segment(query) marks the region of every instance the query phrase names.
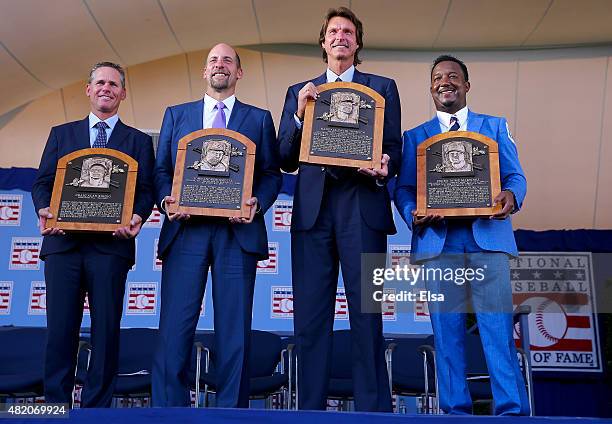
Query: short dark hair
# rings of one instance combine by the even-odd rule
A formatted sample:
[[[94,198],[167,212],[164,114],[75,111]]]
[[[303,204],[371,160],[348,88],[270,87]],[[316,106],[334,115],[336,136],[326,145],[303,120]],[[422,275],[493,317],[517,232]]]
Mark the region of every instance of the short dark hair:
[[[346,7],[330,8],[325,17],[324,22],[321,28],[318,44],[320,46],[325,40],[326,31],[330,21],[333,17],[341,17],[349,20],[356,26],[356,39],[358,47],[355,52],[353,65],[359,65],[361,61],[358,56],[359,51],[363,48],[363,26],[361,21],[357,17],[353,11]],[[327,54],[324,48],[322,51],[322,56],[326,64],[328,61]]]
[[[461,68],[464,75],[465,81],[469,81],[468,71],[467,67],[464,62],[457,58],[453,56],[449,55],[439,55],[434,61],[431,68],[430,77],[433,75],[433,70],[438,64],[442,62],[449,61],[457,63]]]
[[[109,67],[117,70],[120,75],[120,77],[122,88],[125,88],[125,72],[123,68],[119,65],[115,63],[111,62],[103,61],[105,62],[99,62],[94,65],[91,70],[89,76],[88,81],[89,85],[93,80],[93,76],[95,71],[100,68],[105,67]]]

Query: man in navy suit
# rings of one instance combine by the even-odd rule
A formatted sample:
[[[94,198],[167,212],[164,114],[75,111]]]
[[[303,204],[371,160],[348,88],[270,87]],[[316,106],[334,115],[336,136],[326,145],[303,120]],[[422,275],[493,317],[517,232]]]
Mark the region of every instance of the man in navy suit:
[[[404,133],[404,147],[402,169],[395,190],[396,206],[412,232],[411,262],[424,263],[426,268],[481,268],[485,279],[470,282],[469,293],[466,284],[429,280],[425,281],[428,291],[445,295],[445,302],[429,302],[432,326],[435,337],[437,376],[441,408],[448,414],[468,414],[472,412],[472,404],[467,384],[464,346],[466,309],[470,291],[472,305],[476,314],[480,335],[489,369],[496,415],[524,415],[530,412],[523,378],[519,366],[512,333],[512,299],[508,256],[518,256],[510,215],[521,208],[526,192],[526,180],[518,158],[517,149],[504,118],[474,113],[466,106],[466,95],[470,88],[466,64],[454,57],[445,55],[435,59],[431,72],[431,94],[437,110],[437,117]],[[495,193],[494,202],[502,206],[501,211],[487,218],[446,220],[442,215],[416,216],[416,158],[417,146],[430,137],[448,131],[473,131],[484,135],[498,142],[501,185],[501,193]]]
[[[275,150],[275,130],[271,115],[268,111],[239,102],[235,96],[236,83],[243,75],[238,54],[233,48],[225,44],[218,44],[209,53],[203,74],[208,86],[203,100],[170,107],[166,110],[162,125],[156,163],[155,184],[157,199],[163,209],[176,200],[170,196],[179,139],[202,128],[228,128],[246,136],[256,144],[253,197],[247,200],[251,212],[249,218],[234,218],[192,217],[183,213],[169,214],[164,221],[159,240],[158,253],[163,262],[160,327],[160,337],[153,366],[153,406],[186,406],[190,405],[189,382],[186,375],[209,267],[212,273],[216,354],[217,407],[248,407],[249,393],[249,373],[248,362],[253,296],[257,261],[268,258],[268,248],[264,214],[277,198],[281,183],[278,155]]]
[[[81,400],[81,407],[108,407],[111,403],[117,369],[119,333],[126,277],[135,260],[135,247],[134,238],[139,232],[142,224],[149,216],[154,203],[152,176],[154,157],[151,137],[120,122],[117,113],[120,103],[126,96],[124,71],[120,66],[109,62],[102,62],[93,66],[85,92],[90,99],[91,113],[83,120],[52,127],[31,193],[35,207],[38,211],[41,232],[44,236],[40,257],[45,261],[48,336],[45,364],[45,398],[48,403],[71,403],[79,335],[85,295],[87,292],[90,306],[92,354]],[[69,234],[57,228],[44,229],[47,218],[52,218],[49,208],[58,160],[70,152],[91,147],[105,147],[126,153],[138,162],[138,168],[133,215],[129,226],[117,228],[112,234]]]
[[[365,304],[372,297],[369,290],[362,291],[362,253],[386,254],[387,235],[396,233],[386,183],[398,172],[401,156],[400,100],[396,84],[392,79],[360,72],[354,68],[361,62],[357,56],[363,45],[363,25],[350,9],[342,7],[328,11],[321,29],[319,41],[328,70],[320,77],[288,87],[279,132],[279,145],[282,169],[291,172],[299,169],[294,198],[291,233],[294,307],[294,326],[298,355],[299,408],[304,409],[325,409],[328,389],[335,301],[339,268],[341,267],[348,302],[351,331],[353,383],[356,409],[364,411],[391,411],[391,403],[384,357],[381,314],[362,312],[362,298]],[[299,162],[303,118],[307,101],[318,97],[317,85],[340,80],[362,84],[375,90],[385,98],[385,107],[381,169],[327,167]],[[372,283],[366,281],[363,288],[372,288]]]

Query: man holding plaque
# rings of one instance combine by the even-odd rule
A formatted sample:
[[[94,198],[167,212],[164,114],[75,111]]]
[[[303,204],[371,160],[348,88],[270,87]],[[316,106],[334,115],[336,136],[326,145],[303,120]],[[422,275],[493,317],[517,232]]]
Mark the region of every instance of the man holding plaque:
[[[513,338],[511,282],[508,256],[518,256],[510,215],[520,209],[526,193],[526,180],[518,158],[517,150],[504,118],[474,113],[466,106],[466,95],[470,88],[467,67],[463,62],[451,56],[444,55],[435,59],[431,72],[431,93],[438,114],[432,120],[404,133],[404,147],[402,168],[395,191],[395,204],[412,232],[411,259],[412,263],[423,263],[427,269],[480,269],[485,278],[470,282],[471,302],[477,317],[479,331],[489,369],[496,415],[524,415],[530,413],[524,380],[520,371]],[[494,203],[501,205],[501,210],[489,217],[446,219],[440,214],[416,215],[417,173],[417,146],[432,136],[449,131],[465,130],[480,133],[496,141],[498,145],[501,192],[494,194]],[[437,374],[441,407],[447,414],[471,414],[472,404],[465,374],[466,368],[464,350],[465,321],[469,295],[466,284],[426,279],[427,291],[445,294],[445,302],[428,302],[435,337]],[[465,142],[446,142],[443,151],[444,172],[459,172],[471,170],[471,151],[466,149]]]
[[[362,253],[386,254],[387,235],[396,233],[386,183],[398,172],[401,156],[400,102],[396,84],[392,79],[360,72],[354,67],[361,63],[358,54],[363,46],[363,24],[349,8],[341,7],[328,11],[320,32],[319,42],[327,68],[326,72],[314,79],[291,86],[287,92],[279,130],[279,145],[282,169],[288,172],[299,170],[294,198],[291,232],[294,309],[294,325],[299,363],[298,376],[300,409],[325,409],[329,381],[334,311],[339,269],[341,267],[348,302],[352,344],[352,362],[355,408],[361,411],[391,411],[391,402],[384,356],[381,313],[362,312],[362,299],[372,298],[368,289],[362,293]],[[364,168],[357,169],[299,163],[303,121],[307,102],[318,98],[317,85],[337,81],[354,82],[370,87],[385,98],[381,167],[372,169]],[[339,105],[333,119],[350,122],[356,104]],[[363,286],[371,288],[371,280]]]
[[[81,398],[81,407],[108,407],[111,403],[117,369],[119,332],[127,273],[135,261],[135,237],[150,214],[154,203],[152,177],[154,158],[151,137],[122,123],[117,114],[120,103],[126,96],[124,71],[118,64],[102,62],[95,65],[91,71],[86,89],[90,101],[91,113],[83,120],[52,127],[31,193],[35,207],[38,211],[41,231],[44,236],[40,257],[45,261],[48,341],[46,351],[44,384],[46,402],[71,403],[80,327],[83,313],[84,297],[87,292],[90,305],[92,354]],[[100,147],[118,150],[130,156],[138,162],[138,169],[132,218],[129,226],[117,228],[112,234],[93,233],[71,234],[57,228],[45,228],[46,220],[53,217],[49,209],[58,160],[70,152],[91,147]],[[106,178],[111,172],[106,162],[100,161],[89,165],[86,180],[82,180],[82,187],[109,187]]]
[[[238,54],[228,44],[219,44],[210,49],[203,74],[208,86],[204,98],[198,101],[170,107],[165,112],[161,130],[156,164],[155,181],[158,202],[163,210],[176,201],[171,194],[178,143],[181,138],[195,131],[210,128],[226,128],[243,134],[256,144],[255,165],[253,180],[253,197],[246,201],[250,209],[250,218],[230,218],[190,216],[183,213],[166,214],[159,240],[158,254],[163,261],[159,344],[156,351],[153,369],[153,406],[189,406],[190,400],[187,374],[196,327],[200,312],[209,267],[212,273],[215,339],[217,355],[215,359],[217,383],[216,404],[220,407],[248,407],[249,395],[249,374],[248,363],[253,295],[257,261],[268,258],[268,247],[264,215],[277,197],[281,184],[281,175],[275,145],[275,129],[270,112],[241,102],[235,96],[236,83],[243,75]],[[228,147],[221,142],[211,141],[203,149],[198,169],[221,173],[227,170]]]

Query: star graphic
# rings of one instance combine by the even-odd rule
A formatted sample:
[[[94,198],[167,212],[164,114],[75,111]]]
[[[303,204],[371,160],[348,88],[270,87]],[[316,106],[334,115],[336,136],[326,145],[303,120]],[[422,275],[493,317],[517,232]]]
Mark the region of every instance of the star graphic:
[[[533,278],[536,279],[540,279],[541,277],[541,272],[537,271],[534,271],[533,274]]]
[[[563,275],[564,274],[560,271],[555,271],[554,274],[554,278],[557,279],[561,279]]]
[[[520,277],[520,273],[517,271],[513,271],[512,274],[512,279],[518,280]]]
[[[584,279],[584,273],[580,271],[579,270],[576,274],[576,279]]]

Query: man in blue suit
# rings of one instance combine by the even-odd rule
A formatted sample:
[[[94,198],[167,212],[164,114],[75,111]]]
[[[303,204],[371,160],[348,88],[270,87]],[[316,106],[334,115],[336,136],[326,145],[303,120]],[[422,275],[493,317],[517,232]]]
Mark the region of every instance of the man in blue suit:
[[[276,199],[281,185],[281,177],[275,145],[275,129],[270,112],[239,102],[235,96],[236,83],[243,75],[238,54],[230,45],[220,44],[212,48],[208,55],[203,75],[208,84],[204,99],[167,108],[164,115],[157,154],[155,178],[156,195],[162,209],[176,200],[170,196],[179,139],[202,128],[226,128],[243,134],[256,144],[256,153],[253,186],[253,197],[247,200],[251,212],[249,218],[232,218],[192,217],[182,213],[168,214],[163,224],[157,252],[163,261],[161,300],[160,336],[153,367],[153,406],[188,406],[190,402],[187,374],[195,330],[198,320],[209,267],[212,271],[215,339],[216,347],[217,407],[248,407],[249,395],[249,372],[248,363],[253,295],[257,261],[268,258],[268,248],[264,214]]]
[[[90,306],[92,353],[81,399],[81,407],[107,407],[111,404],[117,369],[119,333],[126,277],[135,260],[135,247],[134,238],[139,232],[142,224],[149,216],[154,203],[152,176],[154,157],[151,137],[120,122],[117,113],[120,103],[126,96],[124,71],[120,66],[109,62],[100,62],[92,68],[86,90],[92,112],[83,120],[52,127],[32,190],[32,198],[39,215],[40,230],[44,237],[40,256],[45,262],[48,337],[45,364],[45,398],[48,403],[71,403],[80,327],[82,318],[84,298],[87,292]],[[138,162],[138,167],[133,216],[129,226],[119,228],[112,234],[69,234],[57,228],[44,229],[47,218],[52,218],[49,208],[58,160],[70,152],[91,147],[106,147],[126,153]]]
[[[361,308],[373,297],[368,289],[362,293],[362,253],[386,254],[387,235],[396,233],[386,183],[398,172],[401,156],[400,100],[396,84],[392,79],[360,72],[354,68],[361,62],[357,56],[363,45],[363,25],[350,9],[342,7],[328,11],[320,32],[319,43],[328,69],[322,76],[288,87],[279,130],[279,146],[283,170],[291,172],[299,169],[294,197],[291,232],[292,248],[292,272],[294,303],[294,329],[297,343],[298,361],[299,409],[325,409],[328,390],[335,300],[340,266],[348,302],[351,331],[352,370],[355,408],[362,411],[391,411],[391,403],[384,357],[381,313],[364,313]],[[337,80],[358,83],[374,89],[386,99],[385,107],[381,169],[354,169],[299,163],[303,119],[307,101],[318,97],[316,86]],[[366,281],[363,286],[369,289],[373,285]]]
[[[470,88],[467,68],[463,62],[451,56],[444,55],[435,59],[431,72],[431,92],[437,111],[436,117],[405,133],[402,169],[395,189],[395,204],[412,232],[411,259],[412,263],[424,263],[426,268],[483,268],[484,280],[471,282],[469,289],[490,374],[496,415],[520,415],[530,413],[523,377],[520,371],[512,333],[512,305],[510,275],[508,256],[518,256],[510,215],[521,208],[526,192],[526,180],[519,161],[516,147],[504,118],[474,113],[467,108],[466,95]],[[501,193],[495,193],[494,202],[502,206],[501,211],[488,218],[447,220],[442,215],[429,215],[418,218],[415,213],[417,176],[416,161],[417,146],[428,138],[443,132],[458,130],[478,132],[498,142],[501,185]],[[468,288],[460,283],[426,280],[428,291],[445,294],[445,302],[429,302],[429,306],[436,347],[436,362],[440,401],[443,411],[452,414],[469,414],[473,410],[466,380],[466,369],[464,347],[466,306],[468,302]]]

